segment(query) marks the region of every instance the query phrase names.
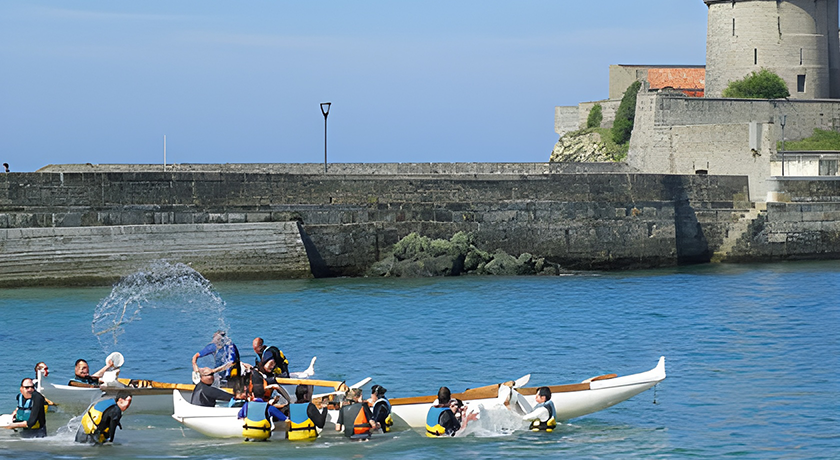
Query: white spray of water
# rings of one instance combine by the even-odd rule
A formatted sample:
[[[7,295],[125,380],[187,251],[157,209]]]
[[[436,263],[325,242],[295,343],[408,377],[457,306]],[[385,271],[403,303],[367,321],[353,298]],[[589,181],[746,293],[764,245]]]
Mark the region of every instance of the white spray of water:
[[[475,408],[470,409],[478,413],[478,419],[468,422],[467,426],[459,436],[494,437],[512,435],[515,431],[527,429],[527,423],[522,420],[521,416],[503,406],[497,406],[487,407],[480,404]]]
[[[110,294],[97,305],[94,313],[91,328],[106,353],[116,349],[120,336],[124,334],[128,325],[141,319],[141,314],[151,309],[169,309],[178,314],[178,321],[188,324],[206,322],[208,318],[217,322],[215,329],[228,330],[224,317],[225,303],[215,291],[211,283],[200,274],[185,264],[177,263],[172,264],[164,260],[157,260],[145,269],[124,278],[114,286]]]

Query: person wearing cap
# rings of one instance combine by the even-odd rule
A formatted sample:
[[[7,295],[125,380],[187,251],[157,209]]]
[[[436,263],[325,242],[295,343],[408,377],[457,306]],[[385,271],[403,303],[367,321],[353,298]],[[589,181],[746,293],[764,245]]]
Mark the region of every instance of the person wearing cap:
[[[7,429],[20,429],[21,437],[26,438],[41,438],[46,436],[45,406],[46,402],[43,396],[35,390],[35,385],[32,378],[25,378],[21,381],[20,394],[16,396],[17,406],[12,415],[14,422],[6,426]]]
[[[93,374],[89,374],[89,366],[86,360],[82,359],[77,359],[75,363],[75,376],[70,382],[71,386],[74,383],[80,383],[90,385],[99,385],[103,374],[109,370],[116,369],[113,360],[109,359],[105,367]]]
[[[216,367],[213,371],[219,375],[224,385],[232,377],[237,377],[241,375],[240,362],[240,355],[238,349],[232,341],[226,337],[226,332],[222,330],[218,330],[214,334],[211,342],[193,356],[192,363],[194,372],[198,371],[197,359],[206,356],[213,355]]]
[[[362,389],[354,388],[347,391],[344,399],[351,402],[350,404],[341,408],[339,414],[336,424],[336,431],[344,431],[344,435],[353,440],[366,440],[370,438],[371,431],[378,427],[375,420],[368,405],[362,403]]]
[[[198,369],[200,376],[200,381],[194,387],[190,401],[191,404],[207,407],[214,407],[219,400],[227,402],[233,398],[233,395],[213,386],[214,381],[213,370],[206,367]]]
[[[391,405],[387,398],[384,396],[387,390],[380,385],[373,385],[371,388],[371,397],[367,402],[371,410],[373,417],[372,419],[377,423],[383,432],[389,432],[393,422],[391,415]]]
[[[107,442],[113,442],[117,427],[122,428],[120,422],[123,412],[127,410],[130,406],[132,401],[132,397],[127,391],[119,391],[115,397],[103,400],[91,405],[83,415],[81,423],[75,437],[75,442],[84,443],[92,443],[101,444]]]
[[[556,415],[556,410],[553,402],[551,400],[551,389],[543,386],[538,388],[535,398],[537,403],[533,411],[523,416],[522,419],[531,422],[530,427],[530,431],[545,431],[550,432],[554,430],[557,424],[555,419]]]

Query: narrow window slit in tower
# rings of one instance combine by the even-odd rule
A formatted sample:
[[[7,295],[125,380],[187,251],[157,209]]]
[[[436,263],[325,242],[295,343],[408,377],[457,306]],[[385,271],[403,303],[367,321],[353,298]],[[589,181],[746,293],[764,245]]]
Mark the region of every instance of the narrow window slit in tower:
[[[799,59],[799,65],[803,65],[803,50],[804,49],[800,48]]]
[[[757,48],[755,48],[754,51],[754,64],[757,65]]]
[[[732,21],[732,35],[735,36],[735,18],[733,18]]]

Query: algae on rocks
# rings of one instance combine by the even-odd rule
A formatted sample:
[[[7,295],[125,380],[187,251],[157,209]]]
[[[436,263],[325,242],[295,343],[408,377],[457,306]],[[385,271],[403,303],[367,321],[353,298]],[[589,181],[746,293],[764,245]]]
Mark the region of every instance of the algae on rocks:
[[[404,277],[453,276],[464,274],[504,275],[560,274],[560,267],[541,258],[537,258],[527,253],[514,257],[500,250],[490,253],[476,247],[472,234],[458,231],[450,240],[432,239],[412,232],[394,245],[390,253],[385,258],[371,266],[367,273],[368,276]]]

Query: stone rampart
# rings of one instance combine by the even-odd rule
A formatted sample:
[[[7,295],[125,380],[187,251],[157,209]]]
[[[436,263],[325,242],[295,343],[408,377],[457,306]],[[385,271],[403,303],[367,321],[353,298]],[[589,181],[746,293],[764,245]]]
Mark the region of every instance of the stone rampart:
[[[733,213],[750,207],[745,177],[685,176],[646,174],[543,174],[373,175],[189,172],[65,173],[15,173],[0,175],[0,226],[10,228],[57,227],[276,222],[299,221],[314,275],[361,275],[388,247],[411,232],[438,238],[448,238],[460,230],[474,233],[481,248],[517,254],[528,252],[570,268],[627,268],[664,266],[708,259],[725,234]]]

